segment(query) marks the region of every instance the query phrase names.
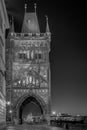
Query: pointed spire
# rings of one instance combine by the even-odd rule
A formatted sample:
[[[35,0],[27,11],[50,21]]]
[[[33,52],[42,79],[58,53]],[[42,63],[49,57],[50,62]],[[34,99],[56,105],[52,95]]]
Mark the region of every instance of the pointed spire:
[[[12,20],[10,18],[9,20],[9,24],[10,26],[7,37],[8,39],[10,37],[11,31]]]
[[[8,39],[11,35],[11,33],[14,33],[14,20],[13,16],[12,16],[9,21],[10,25],[9,32],[8,33],[8,37],[7,35]]]
[[[37,5],[38,4],[34,3],[35,12],[36,14]]]
[[[48,17],[49,16],[45,15],[46,19],[46,33],[50,33],[49,25],[48,21]]]
[[[27,4],[25,2],[25,14],[27,11]]]
[[[11,28],[11,32],[14,32],[14,17],[12,15],[12,23]]]

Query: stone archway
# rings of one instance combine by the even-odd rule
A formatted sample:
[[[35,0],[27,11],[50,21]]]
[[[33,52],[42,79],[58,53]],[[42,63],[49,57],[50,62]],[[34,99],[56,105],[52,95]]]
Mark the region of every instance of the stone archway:
[[[41,115],[45,116],[47,113],[47,106],[43,100],[42,98],[35,94],[31,93],[29,94],[23,95],[19,100],[17,103],[16,108],[16,116],[18,120],[18,122],[19,120],[22,125],[22,123],[23,119],[22,121],[24,107],[27,103],[33,103],[37,106],[38,106],[39,109],[41,113]],[[34,114],[35,114],[35,113],[34,112]]]

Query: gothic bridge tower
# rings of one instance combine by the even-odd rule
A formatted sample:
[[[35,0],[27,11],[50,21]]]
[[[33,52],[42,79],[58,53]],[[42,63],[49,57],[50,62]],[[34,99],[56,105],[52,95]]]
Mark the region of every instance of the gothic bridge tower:
[[[13,22],[10,30],[9,35],[7,39],[6,46],[6,62],[7,74],[6,72],[7,78],[7,103],[8,101],[7,108],[7,118],[10,118],[11,116],[11,119],[15,118],[21,121],[22,123],[23,115],[23,110],[25,105],[30,103],[35,104],[40,108],[41,112],[42,115],[46,117],[49,113],[50,115],[50,107],[51,109],[50,103],[51,95],[50,67],[49,56],[50,48],[51,34],[49,28],[48,19],[46,16],[46,31],[45,33],[41,33],[40,30],[37,16],[36,11],[31,13],[26,12],[26,4],[25,6],[25,13],[23,22],[22,29],[21,33],[15,33],[14,31],[14,27]]]

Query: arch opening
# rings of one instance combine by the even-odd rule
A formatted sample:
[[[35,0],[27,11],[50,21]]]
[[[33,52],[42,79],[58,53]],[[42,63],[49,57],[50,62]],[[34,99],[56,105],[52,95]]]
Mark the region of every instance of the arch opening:
[[[40,103],[35,97],[31,96],[30,96],[26,98],[22,103],[19,109],[19,116],[20,124],[22,124],[24,120],[25,119],[26,119],[28,115],[32,115],[33,117],[42,116],[43,114],[43,109]]]

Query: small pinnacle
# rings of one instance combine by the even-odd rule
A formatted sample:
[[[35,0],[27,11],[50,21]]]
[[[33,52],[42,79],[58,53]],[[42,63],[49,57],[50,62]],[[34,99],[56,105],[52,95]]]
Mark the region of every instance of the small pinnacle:
[[[37,5],[38,4],[34,3],[35,13],[36,11]]]
[[[45,15],[47,21],[48,21],[48,17],[49,16]]]
[[[27,9],[27,4],[25,2],[25,13]]]

